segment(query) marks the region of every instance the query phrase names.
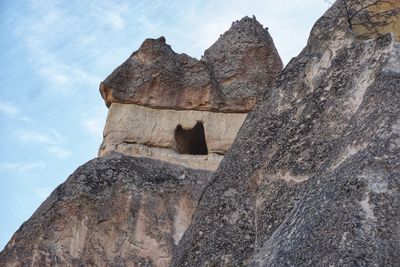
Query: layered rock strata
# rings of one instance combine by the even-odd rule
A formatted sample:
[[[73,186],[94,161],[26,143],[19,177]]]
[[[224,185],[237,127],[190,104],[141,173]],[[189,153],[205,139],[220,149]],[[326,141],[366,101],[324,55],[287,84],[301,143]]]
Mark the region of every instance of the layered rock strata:
[[[111,151],[117,151],[132,156],[150,157],[193,168],[216,170],[224,155],[232,143],[247,114],[253,107],[257,99],[268,87],[282,70],[282,63],[267,30],[253,18],[246,17],[234,23],[231,28],[220,37],[205,53],[201,60],[194,59],[185,54],[178,54],[173,51],[164,38],[145,40],[139,50],[135,52],[100,85],[100,92],[110,110],[104,132],[104,140],[100,148],[99,156],[105,155]],[[181,142],[189,143],[193,137],[188,134],[177,137],[176,133],[180,126],[185,132],[194,131],[196,124],[201,124],[200,134],[205,136],[205,144],[201,154],[194,148],[183,150],[179,148]]]
[[[339,1],[314,26],[307,45],[298,57],[292,59],[276,82],[246,119],[231,149],[224,158],[215,176],[203,195],[189,227],[180,243],[171,266],[400,266],[400,104],[400,45],[395,38],[395,34],[382,32],[370,36],[350,29],[346,18],[340,15],[336,6],[343,3]]]
[[[106,125],[104,131],[104,141],[100,149],[99,156],[103,156],[112,151],[117,151],[132,156],[139,156],[152,157],[177,164],[198,169],[216,170],[225,153],[229,148],[233,142],[239,129],[244,121],[246,114],[240,113],[219,113],[207,111],[202,111],[192,110],[188,111],[167,109],[155,109],[132,104],[127,105],[125,104],[113,103],[110,107]],[[184,130],[193,129],[200,121],[204,129],[198,129],[204,133],[206,150],[197,154],[183,151],[179,152],[179,139],[190,139],[194,136],[182,137],[180,138],[177,134],[178,125]],[[195,146],[197,142],[193,144]]]
[[[20,227],[0,255],[0,266],[164,266],[168,266],[175,248],[188,225],[201,193],[211,176],[211,172],[189,169],[150,159],[130,157],[113,153],[105,157],[92,160],[79,168],[61,185],[49,197],[38,209],[29,220]]]

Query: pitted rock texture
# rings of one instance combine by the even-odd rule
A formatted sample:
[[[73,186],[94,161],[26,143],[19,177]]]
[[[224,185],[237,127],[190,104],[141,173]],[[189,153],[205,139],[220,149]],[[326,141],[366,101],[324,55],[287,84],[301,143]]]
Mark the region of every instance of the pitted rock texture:
[[[205,191],[194,214],[192,223],[185,233],[173,258],[172,266],[400,266],[400,85],[400,45],[391,33],[372,38],[360,40],[357,34],[349,29],[344,18],[338,15],[333,7],[314,26],[306,48],[288,64],[273,88],[265,92],[264,97],[248,115],[231,149],[226,155],[212,181]]]
[[[207,111],[187,110],[167,110],[155,109],[132,104],[125,104],[113,103],[110,107],[104,131],[104,139],[99,151],[99,156],[103,156],[111,152],[116,151],[131,156],[141,156],[154,158],[196,169],[216,170],[225,153],[229,149],[246,117],[245,113],[220,113]],[[205,141],[207,152],[205,155],[192,155],[188,153],[180,152],[177,146],[177,137],[176,133],[178,126],[185,130],[193,129],[197,123],[202,123],[204,129]]]
[[[255,104],[256,99],[274,80],[282,70],[283,66],[269,33],[256,19],[245,17],[240,21],[233,23],[232,27],[219,38],[205,53],[204,57],[200,61],[185,54],[178,54],[174,52],[163,37],[156,39],[145,39],[139,50],[135,52],[104,81],[100,84],[100,92],[108,107],[112,103],[130,103],[154,108],[207,110],[227,112],[249,112]]]
[[[191,217],[201,193],[211,176],[210,172],[193,170],[149,159],[129,157],[114,153],[105,157],[92,160],[79,168],[69,177],[67,181],[58,187],[33,215],[14,235],[0,255],[0,266],[164,266],[169,266],[173,251],[191,220]]]

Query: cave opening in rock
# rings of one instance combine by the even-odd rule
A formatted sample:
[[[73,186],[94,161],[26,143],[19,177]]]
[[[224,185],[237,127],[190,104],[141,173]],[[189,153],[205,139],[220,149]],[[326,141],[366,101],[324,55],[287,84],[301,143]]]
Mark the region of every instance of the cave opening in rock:
[[[206,143],[204,130],[203,123],[198,121],[194,128],[187,130],[183,129],[181,125],[178,125],[175,131],[175,136],[176,146],[177,152],[181,154],[204,155],[208,154],[207,144]]]

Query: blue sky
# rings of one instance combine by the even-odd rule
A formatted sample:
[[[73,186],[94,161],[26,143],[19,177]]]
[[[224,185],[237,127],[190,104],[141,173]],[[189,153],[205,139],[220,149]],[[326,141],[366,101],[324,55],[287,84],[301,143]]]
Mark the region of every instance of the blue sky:
[[[285,64],[304,48],[312,24],[321,16],[328,6],[324,0],[231,0],[227,1],[195,0],[166,0],[107,0],[103,1],[75,0],[0,0],[0,89],[0,251],[24,221],[28,219],[54,188],[64,181],[77,167],[96,156],[101,140],[107,110],[98,92],[98,84],[133,52],[145,38],[164,36],[175,51],[199,58],[208,47],[235,21],[246,15],[255,15],[260,22],[269,29],[278,50]]]

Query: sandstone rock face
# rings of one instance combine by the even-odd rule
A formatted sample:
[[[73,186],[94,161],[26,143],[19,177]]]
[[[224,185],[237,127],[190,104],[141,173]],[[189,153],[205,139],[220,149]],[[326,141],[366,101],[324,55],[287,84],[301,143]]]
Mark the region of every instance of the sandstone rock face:
[[[104,132],[104,140],[98,155],[102,156],[113,151],[117,151],[132,156],[142,156],[156,158],[188,167],[213,170],[216,170],[225,153],[229,148],[233,142],[239,129],[243,123],[247,114],[239,113],[220,113],[205,111],[189,110],[155,109],[132,104],[122,104],[114,103],[110,106],[108,116]],[[177,146],[177,129],[180,125],[184,130],[193,129],[197,123],[203,124],[206,146],[207,150],[205,155],[197,155],[179,154]]]
[[[100,86],[101,93],[108,107],[112,103],[128,103],[156,108],[171,109],[210,110],[228,112],[249,112],[255,104],[256,97],[266,89],[281,72],[283,65],[270,36],[260,23],[254,19],[246,17],[233,24],[231,28],[220,37],[217,42],[206,51],[204,57],[200,61],[185,54],[178,54],[173,51],[164,38],[145,40],[139,50],[135,52],[104,81]]]
[[[400,45],[391,33],[365,39],[349,29],[344,18],[338,15],[333,7],[314,26],[306,48],[288,64],[273,88],[265,92],[264,97],[248,115],[231,149],[226,155],[213,180],[207,188],[193,216],[193,220],[180,243],[171,266],[396,266],[400,265],[400,102]]]
[[[114,153],[102,158],[94,159],[77,169],[64,184],[60,185],[32,216],[14,235],[0,255],[0,266],[168,266],[175,248],[188,225],[203,188],[207,184],[212,173],[205,171],[197,171],[149,159],[129,157]]]

